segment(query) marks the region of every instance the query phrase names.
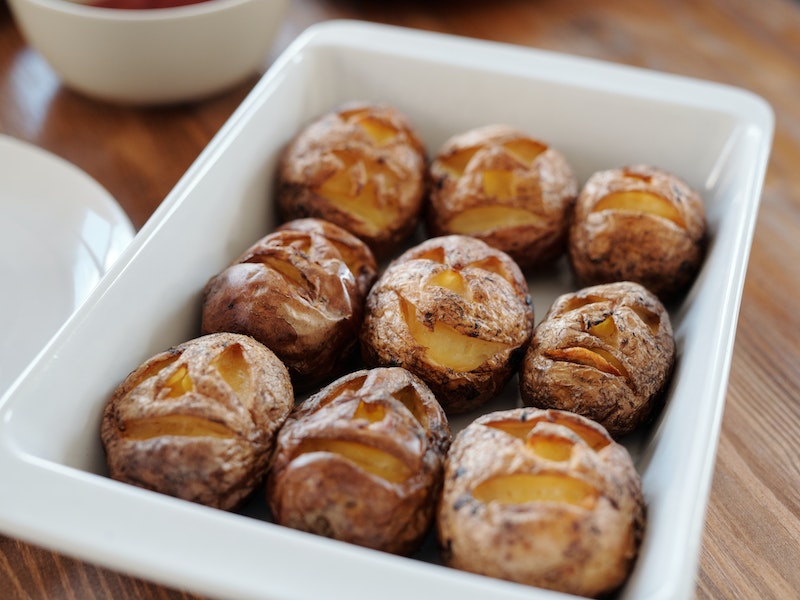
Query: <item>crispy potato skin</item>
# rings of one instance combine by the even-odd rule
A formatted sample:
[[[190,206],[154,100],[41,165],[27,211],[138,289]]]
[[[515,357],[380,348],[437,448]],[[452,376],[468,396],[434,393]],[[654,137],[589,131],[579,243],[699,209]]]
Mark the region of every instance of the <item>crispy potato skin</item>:
[[[614,590],[624,582],[637,556],[644,526],[645,512],[640,479],[625,447],[614,442],[601,426],[572,412],[525,408],[494,412],[478,418],[456,436],[446,461],[443,491],[438,511],[437,532],[445,563],[451,567],[512,581],[583,596],[597,596]],[[517,476],[538,483],[531,496],[513,499],[480,491],[489,483],[510,482]],[[556,458],[538,450],[541,441],[555,443],[565,452]],[[581,492],[561,496],[560,486]]]
[[[427,240],[403,253],[384,272],[367,297],[365,317],[360,336],[362,356],[367,366],[402,366],[420,377],[431,389],[448,414],[463,413],[484,404],[501,390],[516,370],[530,340],[533,328],[533,308],[524,276],[514,261],[504,253],[475,238],[464,236],[446,236]],[[414,333],[412,325],[435,334],[435,326],[446,326],[455,332],[468,345],[474,341],[496,344],[497,348],[479,364],[471,368],[456,368],[432,357],[425,341]],[[455,291],[441,284],[441,277],[452,273],[461,289]],[[459,355],[457,347],[450,355]]]
[[[339,226],[317,219],[300,219],[285,224],[253,245],[224,270],[210,279],[204,290],[201,323],[202,333],[227,331],[251,335],[275,352],[288,368],[296,389],[305,390],[338,374],[357,349],[358,332],[362,321],[365,296],[377,274],[375,259],[366,244]]]
[[[364,240],[379,259],[387,257],[411,234],[419,219],[427,189],[427,160],[424,146],[406,115],[393,106],[354,102],[337,108],[311,123],[292,140],[283,151],[278,168],[276,202],[278,215],[281,220],[314,217],[334,222]],[[338,176],[343,184],[336,188],[358,202],[351,204],[334,202],[324,186]],[[394,133],[385,137],[376,138],[370,134],[369,124],[377,124],[381,131]],[[360,214],[354,204],[368,205],[369,212]]]
[[[402,368],[378,368],[358,371],[340,378],[296,407],[279,434],[276,453],[267,482],[267,498],[276,522],[294,528],[397,554],[409,554],[417,547],[431,525],[441,482],[444,459],[451,441],[450,429],[443,411],[433,395],[421,380]],[[406,476],[395,479],[370,472],[346,455],[336,451],[336,445],[343,442],[376,450],[402,465]]]
[[[224,510],[233,509],[249,496],[265,475],[277,432],[289,414],[295,400],[287,369],[271,351],[251,338],[238,334],[220,333],[193,339],[147,359],[118,386],[104,409],[101,426],[101,436],[110,476],[115,479],[173,496]]]
[[[618,282],[593,286],[558,297],[536,329],[520,370],[520,392],[524,405],[568,410],[581,414],[600,423],[616,438],[636,429],[654,414],[671,376],[675,360],[675,344],[668,312],[658,298],[641,285],[633,282]],[[584,349],[593,352],[586,361]]]
[[[650,166],[637,165],[597,172],[588,179],[578,198],[569,238],[569,260],[579,285],[584,286],[616,281],[635,281],[642,284],[667,303],[680,296],[694,280],[705,255],[708,237],[704,206],[700,195],[675,175]],[[643,192],[652,194],[670,205],[676,214],[676,221],[644,211],[614,209],[598,209],[598,205],[608,196],[622,192]]]
[[[279,232],[288,231],[307,234],[311,238],[319,235],[336,248],[341,259],[355,278],[358,291],[361,298],[365,298],[377,276],[377,264],[373,254],[366,244],[348,231],[325,220],[312,218],[302,218],[285,222],[275,230]]]
[[[514,128],[505,125],[495,124],[474,129],[450,138],[441,148],[430,165],[431,189],[426,221],[429,230],[433,236],[468,233],[507,253],[525,270],[549,264],[565,252],[572,212],[578,191],[578,183],[564,155],[558,151]],[[488,206],[500,206],[523,211],[530,215],[530,222],[487,226],[483,229],[466,232],[457,230],[454,219],[469,210]],[[508,195],[500,195],[487,191],[483,176],[488,172],[513,173],[513,191]],[[521,141],[540,146],[540,153],[531,161],[508,150]],[[454,172],[447,163],[461,153],[475,151],[461,172]]]

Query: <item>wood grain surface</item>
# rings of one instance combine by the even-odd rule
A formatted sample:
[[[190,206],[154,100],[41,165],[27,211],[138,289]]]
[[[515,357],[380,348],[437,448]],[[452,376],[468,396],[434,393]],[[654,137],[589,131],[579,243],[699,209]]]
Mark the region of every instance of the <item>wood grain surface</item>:
[[[800,313],[800,165],[800,3],[787,0],[654,0],[646,3],[629,0],[545,0],[445,1],[293,0],[268,63],[306,26],[330,18],[355,18],[543,48],[716,81],[747,88],[765,98],[775,109],[777,123],[740,313],[726,405],[697,578],[696,598],[800,598]],[[25,44],[4,3],[0,10],[0,132],[31,142],[70,160],[104,185],[140,227],[250,90],[256,78],[223,95],[201,103],[163,108],[137,109],[98,103],[64,88],[44,60]],[[0,535],[0,600],[176,599],[197,597],[92,565]]]

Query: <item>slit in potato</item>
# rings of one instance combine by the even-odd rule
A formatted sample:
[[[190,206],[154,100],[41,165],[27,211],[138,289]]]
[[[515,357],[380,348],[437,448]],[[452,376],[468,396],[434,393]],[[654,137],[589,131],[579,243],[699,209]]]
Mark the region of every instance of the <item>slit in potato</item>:
[[[188,369],[185,365],[180,365],[175,371],[164,383],[164,388],[167,390],[166,397],[171,398],[178,398],[194,390],[194,384],[189,374]]]
[[[153,377],[178,360],[181,356],[181,354],[176,352],[167,356],[160,360],[155,360],[149,363],[145,369],[139,373],[139,375],[135,383],[130,386],[131,389],[140,385],[145,381]]]
[[[622,172],[624,176],[629,179],[635,179],[647,183],[651,182],[653,178],[651,174],[647,173],[640,172],[629,168],[623,168]]]
[[[486,362],[490,357],[507,348],[509,344],[482,339],[461,333],[444,323],[436,322],[430,327],[420,321],[416,307],[405,299],[400,298],[402,312],[410,334],[420,347],[425,348],[426,359],[433,363],[462,372],[472,371]]]
[[[607,315],[603,320],[590,323],[586,329],[588,333],[615,346],[617,345],[618,331],[615,321],[612,315]]]
[[[339,114],[343,120],[356,124],[361,127],[374,142],[378,145],[384,145],[395,137],[398,133],[398,129],[384,120],[373,115],[371,109],[367,107],[362,107],[356,109],[348,110],[344,110]]]
[[[273,257],[262,257],[260,262],[266,267],[276,272],[293,287],[297,287],[306,288],[308,285],[308,281],[303,272],[288,261]]]
[[[496,256],[489,256],[481,260],[469,264],[468,267],[479,269],[496,274],[513,285],[516,280],[513,274],[509,272],[505,264]]]
[[[580,309],[591,304],[611,302],[609,299],[601,296],[594,295],[578,296],[576,295],[569,299],[568,302],[564,305],[563,312],[569,312]]]
[[[539,434],[527,438],[526,445],[539,457],[549,461],[560,462],[568,461],[572,455],[572,451],[575,446],[573,440],[563,437],[555,435],[545,435]]]
[[[340,385],[325,396],[324,400],[320,403],[320,407],[327,405],[346,394],[350,395],[351,392],[356,392],[362,388],[367,377],[368,376],[364,375],[347,381]]]
[[[438,272],[427,281],[427,285],[435,285],[452,291],[463,298],[469,300],[469,288],[467,287],[463,277],[460,273],[451,269],[447,269]]]
[[[363,253],[345,244],[336,242],[336,240],[328,239],[327,241],[337,250],[342,260],[348,268],[354,277],[358,278],[362,271],[362,268],[369,263],[365,262]]]
[[[642,306],[633,306],[632,308],[642,322],[646,325],[653,335],[657,334],[661,326],[661,319],[658,314]]]
[[[439,163],[444,169],[457,178],[461,176],[466,170],[469,163],[475,154],[481,149],[479,145],[460,149],[446,157],[439,159]]]
[[[600,348],[588,348],[577,346],[561,349],[552,349],[545,352],[546,356],[555,361],[562,361],[591,367],[608,374],[617,376],[621,376],[628,380],[628,375],[627,371],[620,361],[608,351]]]
[[[432,246],[421,253],[415,257],[415,260],[429,260],[441,264],[446,264],[445,257],[445,252],[443,247],[439,246]]]
[[[128,440],[146,440],[166,436],[195,437],[234,438],[235,434],[232,430],[223,424],[200,417],[185,415],[166,415],[162,416],[127,420],[120,429],[120,436]]]
[[[639,190],[613,192],[605,196],[593,207],[592,212],[599,212],[605,210],[616,210],[647,214],[657,216],[669,220],[682,228],[686,228],[686,224],[681,214],[672,202],[658,194],[652,192]]]
[[[238,344],[233,344],[224,348],[211,362],[211,366],[217,370],[221,376],[228,384],[243,405],[249,406],[254,394],[252,378],[249,364],[245,358],[242,346]]]
[[[362,399],[358,404],[353,414],[353,420],[361,419],[373,423],[383,421],[386,415],[386,409],[382,404],[373,402],[367,403],[365,403]]]
[[[467,209],[457,214],[448,224],[448,228],[454,233],[466,235],[470,235],[502,228],[536,225],[542,224],[543,220],[539,215],[523,209],[497,205],[491,205]]]
[[[530,167],[536,158],[548,149],[547,145],[532,139],[523,137],[511,140],[501,145],[505,150],[526,166]]]
[[[401,460],[386,452],[362,443],[345,440],[308,438],[302,441],[298,449],[298,455],[312,453],[328,453],[337,455],[351,462],[364,471],[392,483],[402,483],[411,475],[411,471]]]
[[[485,169],[481,174],[482,190],[487,197],[499,200],[508,200],[518,195],[518,177],[513,171],[498,169]]]
[[[408,385],[392,393],[392,397],[401,402],[404,406],[425,429],[428,430],[428,421],[425,409],[421,402],[418,394],[413,386]]]
[[[384,145],[396,137],[398,130],[394,127],[384,121],[373,116],[366,115],[357,119],[357,123],[378,146]]]
[[[384,188],[394,187],[398,184],[397,177],[380,162],[373,160],[365,160],[363,156],[351,150],[338,150],[333,152],[342,163],[342,167],[313,191],[329,200],[333,206],[360,220],[369,232],[376,233],[391,225],[396,217],[395,211],[387,210],[380,199],[379,181]]]
[[[339,114],[342,119],[346,121],[351,121],[359,118],[370,113],[370,108],[365,106],[358,106],[360,107],[352,108],[342,109]]]
[[[539,423],[550,423],[567,428],[581,439],[596,452],[607,446],[612,442],[600,432],[584,425],[572,418],[566,418],[556,415],[525,420],[509,420],[490,422],[485,424],[512,436],[526,441]]]
[[[473,489],[472,494],[475,499],[485,504],[492,502],[517,505],[535,502],[551,502],[576,506],[591,510],[596,503],[599,493],[595,487],[580,479],[561,474],[534,474],[520,473],[492,477],[479,484]]]

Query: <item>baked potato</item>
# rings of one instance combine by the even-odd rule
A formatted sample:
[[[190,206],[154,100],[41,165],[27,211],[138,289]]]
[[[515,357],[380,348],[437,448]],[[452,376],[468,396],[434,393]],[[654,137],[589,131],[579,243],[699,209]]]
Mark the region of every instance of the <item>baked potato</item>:
[[[552,147],[514,128],[504,125],[488,125],[455,136],[444,143],[430,165],[431,189],[426,221],[429,230],[433,236],[460,234],[476,237],[506,252],[525,270],[551,263],[565,253],[571,215],[578,191],[578,183],[564,155]]]
[[[427,383],[448,414],[462,413],[479,407],[497,394],[506,384],[516,370],[528,344],[533,330],[533,308],[526,281],[520,269],[508,255],[475,238],[455,235],[429,239],[408,250],[391,263],[374,285],[367,298],[365,317],[360,336],[362,357],[368,366],[403,366]]]
[[[449,425],[441,407],[425,384],[415,376],[402,368],[379,368],[359,371],[340,378],[296,407],[279,434],[275,458],[267,481],[267,498],[275,521],[280,524],[368,547],[398,554],[409,554],[417,547],[431,525],[441,482],[444,458],[451,442]]]
[[[225,510],[237,508],[263,480],[273,449],[277,431],[289,414],[295,400],[287,369],[271,351],[251,338],[240,334],[219,333],[190,340],[145,360],[117,387],[103,411],[100,433],[110,476],[114,479],[190,501]]]
[[[582,189],[577,201],[569,238],[569,259],[579,287],[615,281],[637,281],[664,300],[669,302],[681,296],[695,279],[705,255],[708,236],[704,205],[700,195],[674,174],[645,164],[597,172],[591,176]]]
[[[272,349],[288,367],[294,386],[298,391],[311,389],[314,385],[337,376],[356,353],[365,297],[377,274],[377,264],[366,243],[336,225],[319,219],[301,219],[286,223],[254,244],[224,270],[211,278],[204,288],[201,321],[201,333],[228,331],[250,335]]]
[[[675,344],[669,314],[658,298],[641,285],[634,282],[616,282],[594,286],[558,297],[535,330],[521,367],[519,376],[521,397],[525,405],[568,410],[581,414],[600,423],[616,438],[636,429],[652,415],[662,399],[675,363]]]
[[[454,568],[581,596],[599,596],[617,589],[625,580],[635,562],[645,524],[645,508],[639,476],[625,447],[615,442],[601,426],[588,419],[566,411],[520,408],[490,413],[480,417],[456,435],[446,462],[443,490],[437,514],[437,533],[445,564]]]
[[[354,102],[337,108],[311,123],[290,142],[283,152],[278,166],[276,204],[280,220],[287,220],[305,217],[315,217],[329,220],[352,232],[367,243],[379,259],[387,257],[416,228],[426,193],[426,156],[424,146],[405,115],[393,106]]]

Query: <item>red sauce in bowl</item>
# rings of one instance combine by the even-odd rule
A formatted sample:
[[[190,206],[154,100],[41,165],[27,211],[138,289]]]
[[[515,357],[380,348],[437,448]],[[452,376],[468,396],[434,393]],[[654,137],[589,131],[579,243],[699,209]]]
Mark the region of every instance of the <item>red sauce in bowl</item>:
[[[97,0],[89,3],[91,6],[103,8],[124,9],[150,9],[169,8],[201,3],[210,1],[212,0]]]

